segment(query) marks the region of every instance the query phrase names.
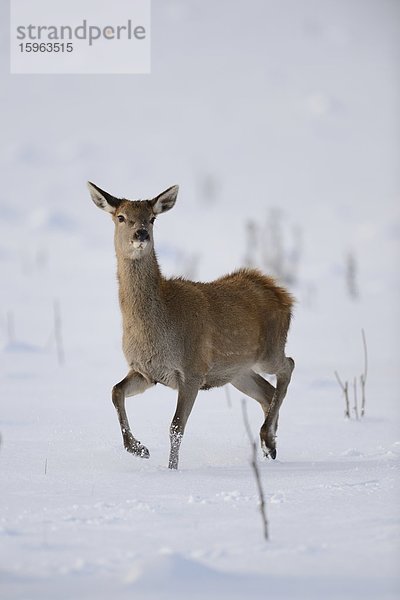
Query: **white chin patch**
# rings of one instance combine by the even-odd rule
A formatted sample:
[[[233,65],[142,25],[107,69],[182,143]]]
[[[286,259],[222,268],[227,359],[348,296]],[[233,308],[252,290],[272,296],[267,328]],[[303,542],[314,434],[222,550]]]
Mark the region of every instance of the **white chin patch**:
[[[143,249],[147,246],[148,242],[146,241],[141,242],[139,241],[134,241],[133,243],[133,247],[136,249]]]

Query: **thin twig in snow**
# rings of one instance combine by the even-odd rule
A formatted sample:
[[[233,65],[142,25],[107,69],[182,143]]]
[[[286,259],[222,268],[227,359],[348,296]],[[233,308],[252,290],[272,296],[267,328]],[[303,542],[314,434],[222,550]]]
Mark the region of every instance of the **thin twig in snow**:
[[[248,435],[252,450],[251,463],[255,477],[259,495],[260,505],[260,511],[262,519],[264,537],[267,541],[269,539],[268,530],[268,523],[266,513],[266,507],[264,495],[259,471],[257,461],[257,447],[256,442],[253,437],[249,423],[247,413],[246,401],[242,398],[242,408],[243,418],[246,430]]]
[[[58,300],[54,300],[54,330],[58,361],[60,365],[63,365],[65,361],[65,357],[64,352],[62,334],[62,320],[61,315],[60,304]]]
[[[345,416],[346,418],[350,418],[350,407],[349,400],[348,387],[348,383],[347,381],[343,384],[341,380],[337,371],[334,372],[334,373],[339,384],[343,391],[345,400]]]
[[[357,393],[357,379],[358,378],[354,377],[353,385],[354,401],[354,405],[353,407],[356,419],[358,420],[359,418],[358,410]]]
[[[361,417],[365,416],[365,403],[366,399],[365,394],[365,387],[367,378],[368,366],[368,358],[366,338],[364,329],[361,329],[364,353],[364,372],[360,375],[361,391],[362,396],[361,401]]]

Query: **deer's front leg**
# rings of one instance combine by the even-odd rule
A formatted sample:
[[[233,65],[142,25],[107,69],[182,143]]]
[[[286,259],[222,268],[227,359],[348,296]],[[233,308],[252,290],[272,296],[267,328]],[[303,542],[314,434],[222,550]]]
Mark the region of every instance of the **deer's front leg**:
[[[133,396],[142,393],[152,385],[142,375],[132,370],[124,379],[113,387],[112,394],[112,400],[117,412],[125,449],[129,452],[143,458],[149,458],[150,454],[147,448],[134,438],[130,428],[125,408],[125,401],[126,397]]]
[[[200,384],[197,380],[190,383],[185,383],[179,386],[179,390],[176,411],[170,427],[170,446],[169,469],[178,469],[179,454],[179,450],[187,421],[193,407],[194,402],[197,396]]]

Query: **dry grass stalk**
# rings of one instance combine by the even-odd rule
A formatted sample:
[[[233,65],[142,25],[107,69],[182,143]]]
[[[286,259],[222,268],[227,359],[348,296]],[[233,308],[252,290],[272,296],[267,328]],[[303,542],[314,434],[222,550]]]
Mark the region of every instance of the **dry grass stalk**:
[[[357,379],[358,378],[354,377],[353,386],[353,391],[354,403],[353,408],[356,419],[359,420],[358,406],[357,393]]]
[[[366,403],[365,389],[367,377],[368,367],[368,358],[366,338],[364,329],[362,329],[362,336],[364,355],[364,370],[360,377],[361,389],[361,417],[365,416],[365,401]]]
[[[349,399],[348,386],[348,382],[347,380],[344,384],[341,380],[337,371],[335,371],[335,376],[339,384],[343,391],[345,400],[345,413],[344,413],[346,418],[350,418],[350,406]]]
[[[242,406],[243,418],[245,426],[249,439],[252,450],[251,460],[250,463],[252,467],[256,481],[259,497],[259,504],[262,521],[264,539],[269,540],[268,528],[268,524],[266,512],[266,506],[264,494],[262,486],[260,474],[257,461],[257,447],[255,439],[253,437],[249,423],[247,413],[246,401],[242,398]]]
[[[62,365],[65,363],[65,357],[63,344],[62,331],[62,320],[61,315],[60,304],[58,300],[54,300],[54,331],[57,354],[59,364]]]

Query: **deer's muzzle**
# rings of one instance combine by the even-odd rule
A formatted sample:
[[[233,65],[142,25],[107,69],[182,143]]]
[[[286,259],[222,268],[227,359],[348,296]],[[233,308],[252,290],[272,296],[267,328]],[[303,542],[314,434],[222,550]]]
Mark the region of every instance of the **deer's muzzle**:
[[[144,241],[148,241],[150,238],[150,236],[147,230],[143,228],[138,230],[137,230],[135,234],[134,235],[135,241],[144,242]]]

